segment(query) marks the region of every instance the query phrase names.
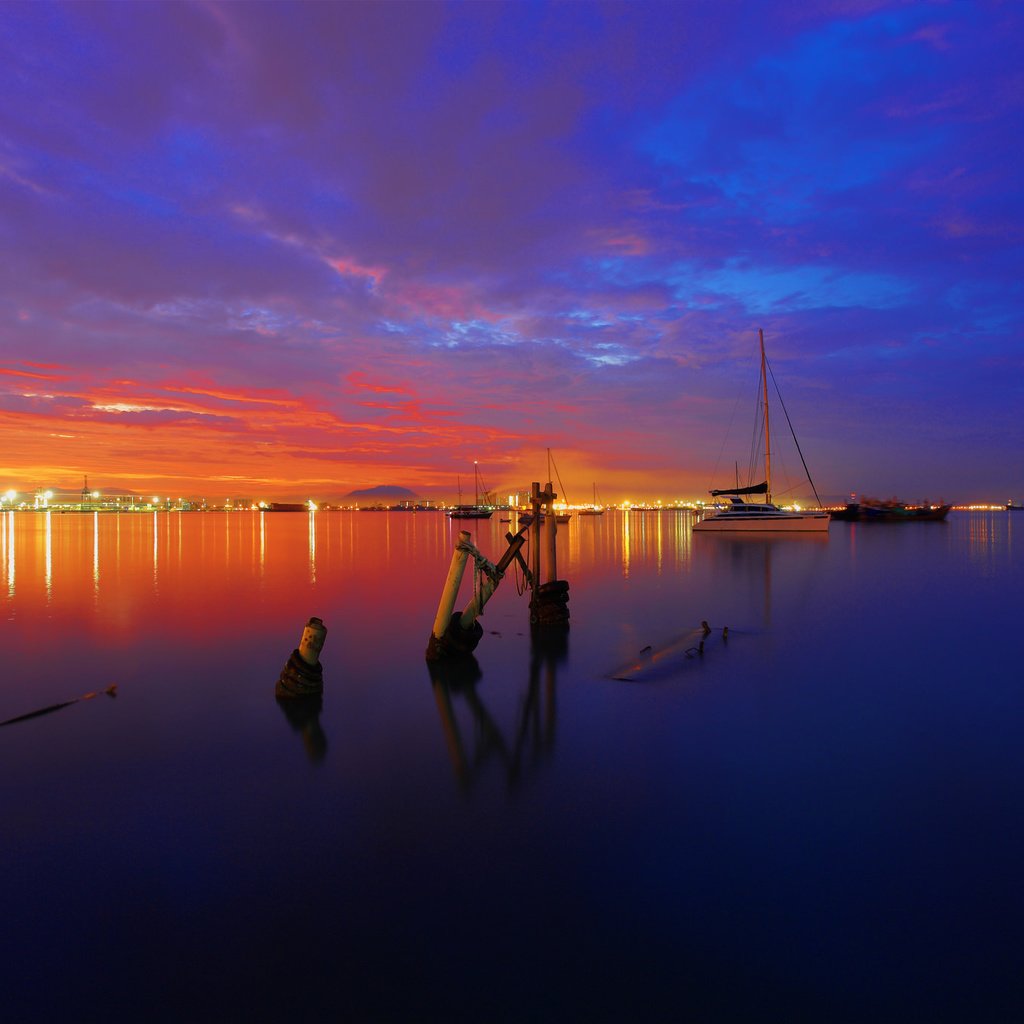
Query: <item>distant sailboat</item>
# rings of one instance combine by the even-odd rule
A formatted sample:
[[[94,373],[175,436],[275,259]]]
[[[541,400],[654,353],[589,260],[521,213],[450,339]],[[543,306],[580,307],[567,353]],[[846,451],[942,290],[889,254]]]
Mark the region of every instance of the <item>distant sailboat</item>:
[[[451,519],[490,519],[494,511],[494,507],[480,503],[480,494],[481,488],[478,464],[474,461],[475,495],[474,504],[468,505],[462,504],[461,478],[458,479],[459,503],[447,513]]]
[[[712,497],[726,496],[730,503],[709,514],[692,526],[694,532],[827,532],[829,525],[829,513],[823,510],[805,511],[789,511],[771,503],[771,459],[766,361],[763,330],[759,330],[763,398],[765,479],[761,484],[710,491]],[[766,497],[763,503],[743,501],[743,497],[762,494]]]
[[[583,516],[594,516],[603,515],[605,510],[603,506],[598,504],[596,488],[596,482],[593,485],[593,501],[590,506],[577,510],[577,514]]]
[[[566,502],[565,490],[552,456],[550,447],[547,451],[547,477],[549,484],[554,479],[558,479],[561,501]],[[518,518],[520,526],[529,526],[533,521],[533,512],[521,512]],[[566,512],[557,512],[555,518],[557,523],[564,524],[568,523],[572,517],[572,513]],[[543,512],[540,516],[540,521],[546,520]],[[554,478],[552,475],[552,468],[554,468]]]
[[[547,450],[548,472],[548,481],[552,480],[551,470],[553,465],[554,469],[555,477],[558,481],[562,501],[567,502],[566,493],[558,472],[557,466],[554,462],[550,447]],[[557,523],[568,523],[571,518],[572,514],[567,512],[560,512],[555,514]]]

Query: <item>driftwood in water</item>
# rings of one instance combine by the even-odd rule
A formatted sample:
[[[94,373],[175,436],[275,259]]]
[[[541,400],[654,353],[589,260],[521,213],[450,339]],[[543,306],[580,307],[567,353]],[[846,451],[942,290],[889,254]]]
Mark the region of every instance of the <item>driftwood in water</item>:
[[[101,693],[110,697],[116,697],[117,684],[111,684],[102,691],[93,691],[76,698],[51,705],[20,715],[11,718],[0,723],[0,727],[9,725],[28,720],[49,714],[79,702],[93,699]]]
[[[665,679],[680,672],[691,662],[699,662],[710,649],[728,640],[728,626],[719,631],[712,630],[705,621],[701,626],[658,648],[646,647],[638,655],[609,674],[609,678],[622,681],[643,682]]]

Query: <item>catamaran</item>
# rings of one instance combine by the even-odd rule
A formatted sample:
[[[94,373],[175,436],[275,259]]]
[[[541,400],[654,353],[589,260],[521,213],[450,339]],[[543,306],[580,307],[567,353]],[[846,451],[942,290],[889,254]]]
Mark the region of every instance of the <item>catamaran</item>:
[[[764,427],[764,482],[750,486],[711,490],[711,496],[727,498],[729,502],[707,514],[691,528],[695,532],[827,532],[829,525],[829,512],[822,510],[786,510],[771,502],[771,458],[766,360],[763,331],[759,329]],[[764,502],[750,502],[742,499],[755,495],[765,495]]]

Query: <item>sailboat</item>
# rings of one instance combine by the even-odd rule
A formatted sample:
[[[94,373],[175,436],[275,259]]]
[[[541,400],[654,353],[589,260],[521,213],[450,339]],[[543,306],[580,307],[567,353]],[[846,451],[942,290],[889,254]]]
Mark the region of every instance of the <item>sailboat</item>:
[[[605,510],[603,506],[599,505],[597,500],[596,483],[593,483],[593,501],[591,505],[577,510],[577,514],[583,516],[590,516],[603,515]]]
[[[762,483],[749,486],[710,491],[711,496],[728,498],[728,502],[693,525],[694,532],[826,532],[829,526],[830,514],[825,510],[788,511],[771,502],[771,459],[766,361],[763,330],[759,330],[763,398],[765,478]],[[764,502],[743,501],[746,496],[765,495]]]
[[[459,503],[447,513],[451,519],[490,519],[494,511],[493,506],[480,503],[480,494],[481,488],[478,464],[474,461],[475,495],[474,504],[470,505],[462,504],[461,478],[459,478]]]
[[[567,500],[565,494],[565,489],[552,456],[550,447],[547,451],[547,475],[549,483],[557,478],[563,503]],[[530,512],[520,513],[518,519],[520,526],[529,526],[533,521],[533,514]],[[555,514],[556,523],[567,524],[573,516],[570,512],[562,511]],[[541,512],[540,519],[541,523],[546,519],[545,514]],[[554,465],[554,477],[552,477],[552,469]]]

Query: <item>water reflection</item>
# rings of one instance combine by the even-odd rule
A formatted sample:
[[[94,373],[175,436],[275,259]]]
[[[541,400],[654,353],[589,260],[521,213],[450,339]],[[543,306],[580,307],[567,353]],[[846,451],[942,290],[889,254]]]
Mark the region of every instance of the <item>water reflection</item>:
[[[94,594],[98,596],[99,590],[100,572],[99,549],[99,525],[98,512],[93,512],[93,560],[92,573]],[[118,530],[118,551],[119,549],[119,532]]]
[[[310,583],[316,584],[316,514],[313,510],[308,513],[309,525],[309,575]]]
[[[52,597],[52,534],[51,513],[48,509],[45,513],[44,537],[45,535],[45,588],[47,604],[51,603]]]
[[[265,517],[266,514],[262,509],[259,514],[259,566],[261,579],[263,578],[265,570],[266,552]]]
[[[903,982],[934,975],[936,936],[963,936],[962,946],[942,946],[960,964],[995,964],[993,972],[970,971],[953,1005],[965,1007],[997,977],[1013,978],[1016,935],[1024,740],[1022,696],[1013,676],[1023,550],[1011,557],[1007,531],[1024,516],[954,513],[947,528],[834,524],[829,540],[690,538],[689,515],[664,520],[662,573],[656,571],[657,526],[649,514],[612,513],[570,524],[566,574],[575,594],[571,637],[527,639],[525,603],[506,579],[486,620],[496,628],[457,677],[432,680],[430,697],[418,666],[458,525],[437,514],[316,513],[316,587],[309,585],[310,523],[299,514],[190,513],[172,521],[180,536],[159,546],[160,592],[153,591],[153,527],[148,514],[52,514],[52,614],[46,614],[44,516],[0,513],[0,595],[19,585],[0,618],[5,664],[0,719],[62,697],[66,681],[108,666],[130,697],[106,723],[83,711],[4,733],[6,843],[0,843],[11,904],[10,957],[59,959],[66,997],[42,1005],[46,1019],[75,1019],[76,999],[109,964],[164,965],[190,940],[195,967],[165,1015],[179,1018],[210,991],[210,963],[224,978],[208,1016],[294,1015],[295,990],[268,1006],[253,1006],[252,953],[273,949],[284,920],[316,961],[374,967],[352,1002],[355,1017],[416,1018],[415,1007],[381,1002],[381,992],[403,991],[411,1004],[453,965],[465,968],[451,992],[453,1005],[523,991],[506,1014],[628,1019],[639,990],[667,1018],[680,1004],[679,964],[709,975],[697,1007],[717,1005],[721,980],[742,964],[761,1004],[784,990],[813,995],[783,1008],[793,1020],[807,1017],[823,963],[842,967],[831,988],[861,994],[863,979],[891,966],[846,1017],[869,1020]],[[292,641],[289,627],[318,610],[339,627],[338,661],[347,708],[319,701],[271,707],[269,674]],[[624,655],[705,619],[738,639],[703,663],[700,687],[631,687],[597,679]],[[111,906],[146,907],[144,927],[102,928],[103,947],[78,962],[63,939],[110,919]],[[126,970],[116,985],[118,1008],[144,1000],[151,972]],[[338,992],[314,985],[300,992],[306,1017],[329,1018]],[[590,965],[606,962],[611,949],[626,996],[610,1004]],[[478,525],[484,553],[501,552],[504,526]],[[37,986],[10,1018],[29,1019],[41,996]],[[325,862],[345,883],[316,888]],[[771,610],[771,633],[754,635],[764,607]],[[295,766],[317,784],[295,786]],[[1011,1006],[1012,980],[996,993]],[[982,579],[973,555],[992,568]]]
[[[481,779],[491,763],[496,761],[504,773],[509,790],[516,790],[529,774],[538,770],[554,748],[557,714],[556,700],[557,668],[568,656],[568,633],[565,629],[533,630],[528,680],[508,740],[477,688],[482,676],[478,663],[473,656],[428,663],[432,687],[450,760],[459,787],[467,795]],[[458,707],[465,707],[472,729],[460,726]]]
[[[624,578],[629,579],[631,539],[630,530],[631,515],[628,511],[622,515],[622,565]]]
[[[802,590],[810,582],[828,549],[828,535],[811,533],[773,538],[763,536],[722,534],[703,536],[711,542],[705,550],[714,577],[738,583],[755,612],[759,604],[761,611],[761,627],[767,630],[772,624],[773,584],[773,561],[777,560],[784,571],[782,585],[785,592]]]
[[[948,544],[953,551],[963,544],[965,535],[968,554],[973,567],[980,575],[989,576],[995,573],[1007,554],[1011,551],[1011,541],[1013,513],[970,512],[962,518],[958,516],[955,522],[946,525],[960,527],[950,532]]]
[[[327,749],[327,738],[319,721],[323,706],[322,696],[308,696],[304,697],[276,698],[277,704],[286,720],[293,730],[299,734],[308,759],[313,764],[321,764],[325,760]]]
[[[6,532],[6,544],[5,549],[6,553],[5,566],[9,597],[13,598],[15,594],[15,515],[14,511],[8,511],[5,518]]]
[[[657,571],[660,575],[663,565],[663,517],[660,513],[656,515],[656,563]]]

